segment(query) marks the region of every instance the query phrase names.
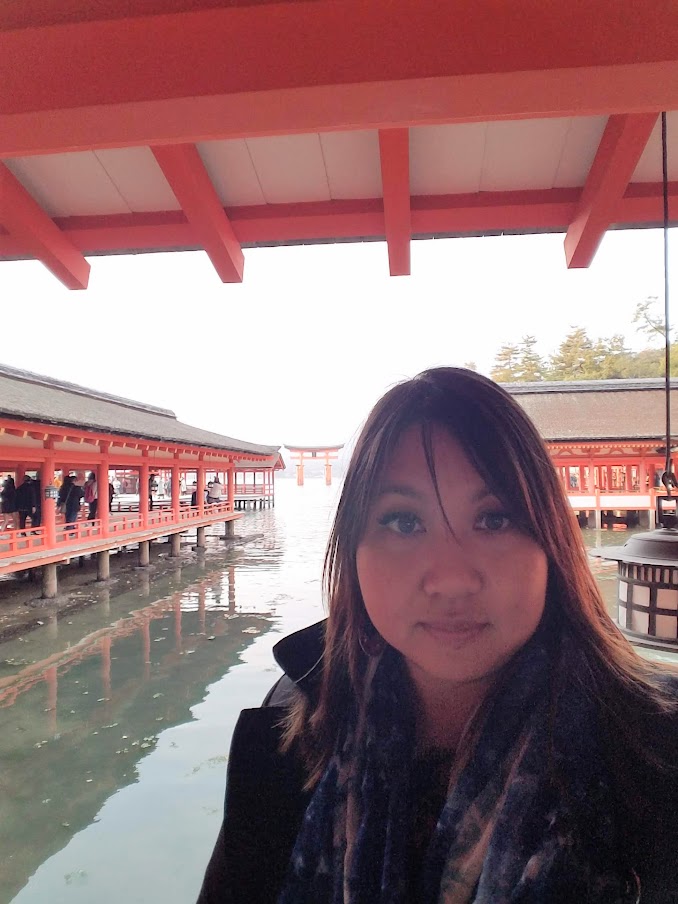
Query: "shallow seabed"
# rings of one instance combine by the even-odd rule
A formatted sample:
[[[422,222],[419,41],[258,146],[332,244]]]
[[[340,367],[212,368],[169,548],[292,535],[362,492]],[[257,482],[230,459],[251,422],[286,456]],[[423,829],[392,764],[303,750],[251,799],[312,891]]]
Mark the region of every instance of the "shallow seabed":
[[[243,707],[258,705],[278,674],[270,649],[281,636],[321,618],[320,577],[324,547],[339,489],[311,479],[302,490],[291,481],[278,481],[276,509],[246,513],[236,526],[237,539],[227,547],[214,535],[199,562],[187,542],[175,568],[158,572],[137,569],[102,587],[93,584],[77,593],[91,596],[92,604],[0,645],[0,904],[148,904],[189,904],[194,901],[220,823],[227,753],[236,716]],[[611,610],[615,604],[615,564],[594,561],[593,566]],[[588,544],[625,542],[625,534],[585,532]]]

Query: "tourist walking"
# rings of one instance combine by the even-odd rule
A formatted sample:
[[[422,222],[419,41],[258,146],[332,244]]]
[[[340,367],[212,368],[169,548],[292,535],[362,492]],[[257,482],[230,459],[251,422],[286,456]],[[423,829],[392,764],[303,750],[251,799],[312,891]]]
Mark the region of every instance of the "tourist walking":
[[[16,510],[16,488],[14,478],[8,474],[3,483],[0,492],[0,512],[4,515],[12,515]]]
[[[149,511],[153,511],[153,495],[158,489],[158,474],[151,474],[149,477],[148,487],[148,491]]]
[[[40,476],[38,475],[33,479],[31,483],[33,494],[33,502],[34,506],[32,515],[31,516],[31,522],[32,526],[38,528],[41,524],[42,502],[42,486]]]
[[[261,708],[242,711],[231,745],[224,819],[199,899],[200,904],[539,904],[674,904],[678,899],[678,674],[641,658],[609,616],[592,575],[582,538],[544,443],[520,405],[500,387],[475,372],[438,367],[391,389],[375,406],[360,435],[347,472],[327,548],[324,577],[328,619],[280,641],[273,650],[284,674]]]
[[[96,475],[92,472],[90,472],[84,486],[84,501],[88,506],[88,520],[95,520],[97,513],[98,498]]]
[[[64,486],[68,486],[64,497],[65,523],[68,527],[74,525],[77,521],[84,492],[83,485],[79,483],[77,477],[71,477],[64,481]]]
[[[33,517],[35,514],[36,505],[35,498],[35,490],[32,479],[29,475],[25,475],[22,482],[16,490],[15,495],[15,502],[16,508],[19,518],[19,528],[23,530],[26,526],[27,518],[31,517],[31,522],[33,525]]]
[[[74,479],[73,475],[64,474],[61,484],[58,491],[57,500],[57,512],[65,512],[65,504],[68,493]]]

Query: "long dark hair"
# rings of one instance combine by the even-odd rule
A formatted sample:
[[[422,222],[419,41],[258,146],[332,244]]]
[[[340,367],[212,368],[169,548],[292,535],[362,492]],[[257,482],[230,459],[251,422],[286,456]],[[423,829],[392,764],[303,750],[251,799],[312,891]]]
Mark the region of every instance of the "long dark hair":
[[[583,653],[590,672],[579,677],[599,700],[615,728],[630,745],[640,745],[633,713],[668,714],[676,705],[665,691],[660,671],[640,657],[610,618],[592,574],[579,527],[542,439],[524,410],[504,389],[485,377],[465,369],[443,367],[430,369],[388,391],[375,406],[360,433],[347,473],[327,547],[323,579],[328,609],[323,669],[316,699],[299,698],[290,716],[286,743],[299,742],[306,759],[311,785],[322,772],[344,724],[356,712],[368,658],[359,641],[370,623],[361,596],[355,557],[386,463],[403,433],[412,426],[419,426],[431,476],[437,491],[431,436],[433,427],[442,427],[455,437],[491,491],[507,505],[520,528],[535,540],[547,556],[549,567],[546,609],[557,633],[566,629]]]

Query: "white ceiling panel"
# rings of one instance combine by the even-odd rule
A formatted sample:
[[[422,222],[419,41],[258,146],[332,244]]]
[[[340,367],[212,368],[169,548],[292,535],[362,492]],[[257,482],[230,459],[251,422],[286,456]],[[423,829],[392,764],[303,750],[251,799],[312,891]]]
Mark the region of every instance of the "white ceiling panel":
[[[311,134],[245,139],[266,201],[272,203],[305,202],[330,200],[330,191],[319,134]]]
[[[320,134],[320,142],[332,199],[347,199],[380,198],[382,194],[382,184],[378,132],[374,130],[360,130],[351,132],[334,132]]]
[[[631,182],[662,182],[661,119],[659,115],[657,122],[632,177]],[[668,180],[673,181],[678,180],[678,111],[667,112],[667,150]]]
[[[135,212],[145,212],[179,210],[180,206],[152,152],[149,147],[134,147],[112,150],[99,150],[94,153],[130,209]]]
[[[246,141],[242,138],[233,140],[213,141],[198,144],[198,149],[212,182],[223,205],[227,207],[262,205],[266,202]]]
[[[558,188],[579,187],[584,186],[597,151],[604,130],[607,122],[607,117],[577,117],[569,120],[570,125],[566,135],[562,153],[555,176],[553,186]]]
[[[127,213],[131,210],[93,151],[11,159],[4,162],[45,211],[52,217],[65,216]]]
[[[410,129],[410,189],[412,195],[433,195],[477,192],[479,189],[487,123],[470,123],[466,124],[417,127]]]
[[[481,191],[522,190],[553,187],[570,123],[570,118],[523,120],[491,122],[488,126],[480,187]]]

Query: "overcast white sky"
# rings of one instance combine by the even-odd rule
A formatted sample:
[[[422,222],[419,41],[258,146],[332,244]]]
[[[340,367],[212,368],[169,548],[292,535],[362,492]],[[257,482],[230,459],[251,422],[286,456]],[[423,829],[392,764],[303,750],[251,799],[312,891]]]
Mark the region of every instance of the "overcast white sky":
[[[0,362],[172,409],[182,421],[240,439],[271,444],[348,442],[375,401],[392,383],[430,366],[475,361],[480,371],[488,374],[499,346],[532,333],[542,354],[553,352],[571,326],[584,326],[593,338],[623,332],[632,348],[645,345],[631,320],[636,303],[653,294],[663,298],[662,237],[658,230],[609,232],[589,270],[568,271],[565,266],[562,235],[514,236],[412,242],[412,277],[389,278],[384,243],[346,244],[247,250],[243,285],[222,285],[204,252],[91,258],[90,288],[84,292],[68,291],[37,262],[0,263],[0,279],[4,316]],[[672,269],[675,274],[678,262],[672,240]]]

